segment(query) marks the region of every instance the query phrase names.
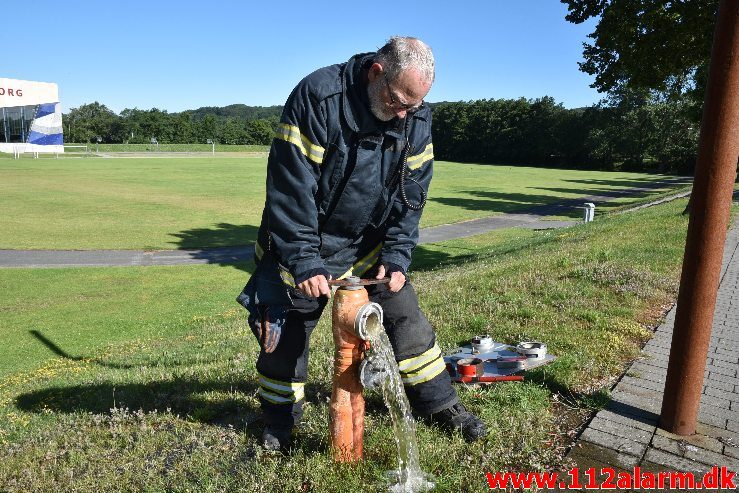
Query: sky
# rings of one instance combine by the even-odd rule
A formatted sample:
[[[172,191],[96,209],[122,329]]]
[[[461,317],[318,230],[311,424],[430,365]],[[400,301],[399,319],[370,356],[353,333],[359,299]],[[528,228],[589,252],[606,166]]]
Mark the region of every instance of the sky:
[[[557,0],[408,1],[404,2],[301,2],[289,0],[253,2],[244,0],[192,1],[81,1],[38,0],[11,2],[2,9],[5,21],[0,32],[0,46],[5,47],[0,62],[0,77],[58,83],[63,111],[97,101],[118,113],[127,108],[166,110],[170,113],[207,106],[242,104],[253,106],[282,105],[296,83],[315,69],[348,60],[353,54],[374,51],[394,34],[419,37],[433,48],[436,59],[436,80],[426,100],[431,102],[550,96],[567,108],[592,105],[602,96],[590,87],[594,78],[579,71],[583,44],[596,25],[592,21],[577,25],[565,21],[566,7]]]

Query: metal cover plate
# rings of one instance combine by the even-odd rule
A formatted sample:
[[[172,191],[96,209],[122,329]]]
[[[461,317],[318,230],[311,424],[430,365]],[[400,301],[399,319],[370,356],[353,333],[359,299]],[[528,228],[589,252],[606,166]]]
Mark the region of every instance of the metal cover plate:
[[[456,362],[461,359],[468,358],[479,358],[483,360],[484,364],[484,372],[483,376],[487,377],[512,375],[536,368],[552,362],[556,359],[556,356],[547,353],[544,358],[538,359],[531,358],[527,359],[524,367],[520,369],[514,368],[498,368],[496,361],[498,357],[515,357],[521,355],[515,351],[515,347],[498,342],[494,342],[491,349],[487,351],[474,354],[471,345],[462,346],[445,352],[443,356],[445,363],[455,371],[452,377],[458,376],[456,372]]]

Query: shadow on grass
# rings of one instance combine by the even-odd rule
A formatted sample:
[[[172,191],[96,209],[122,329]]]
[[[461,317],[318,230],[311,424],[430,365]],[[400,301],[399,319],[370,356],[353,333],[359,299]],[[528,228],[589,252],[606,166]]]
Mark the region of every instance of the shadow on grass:
[[[253,245],[257,237],[258,227],[251,225],[238,225],[227,223],[220,223],[212,228],[195,228],[169,234],[179,240],[174,242],[179,249],[217,248]]]
[[[115,408],[125,408],[147,412],[160,411],[168,411],[178,415],[183,415],[200,422],[243,428],[257,420],[258,410],[245,406],[238,398],[238,394],[254,394],[257,388],[253,382],[208,381],[195,378],[175,378],[170,380],[141,383],[115,383],[111,382],[63,387],[51,387],[19,395],[15,402],[17,408],[24,411],[38,413],[50,411],[64,413],[86,412],[100,414],[104,414]],[[221,392],[229,396],[218,400],[209,399],[204,396],[214,392]]]
[[[188,365],[195,363],[204,364],[220,361],[220,359],[215,357],[212,361],[205,361],[201,359],[190,361],[164,362],[157,360],[153,360],[149,363],[138,362],[134,364],[113,363],[100,360],[99,358],[94,358],[82,356],[73,356],[60,347],[42,333],[36,330],[29,330],[28,332],[52,352],[56,355],[62,358],[73,361],[87,361],[101,367],[115,369],[127,369],[149,367],[158,367],[167,368],[178,367]]]
[[[598,197],[601,202],[624,197],[644,197],[653,190],[669,186],[678,186],[692,183],[692,178],[678,177],[655,181],[645,179],[641,181],[637,179],[623,180],[563,180],[567,182],[583,184],[588,187],[576,188],[535,187],[532,189],[568,194],[577,194],[581,196],[573,199],[544,195],[474,190],[463,190],[458,193],[474,198],[432,198],[429,200],[446,205],[471,210],[505,213],[524,213],[545,216],[557,216],[578,217],[582,215],[583,200],[589,197]],[[605,187],[622,187],[617,189]]]
[[[562,180],[568,183],[578,183],[593,186],[598,185],[612,187],[639,188],[646,188],[650,189],[659,188],[666,186],[676,186],[692,184],[694,177],[686,176],[666,176],[657,180],[649,179],[645,178],[641,179],[637,178],[624,179],[602,180],[594,179],[590,180],[576,179],[568,179]]]
[[[195,228],[169,234],[178,239],[175,243],[178,250],[197,250],[189,254],[191,258],[205,261],[209,264],[228,265],[242,264],[236,267],[250,274],[253,270],[254,243],[257,237],[258,227],[250,225],[238,225],[227,223],[219,223],[213,228]]]

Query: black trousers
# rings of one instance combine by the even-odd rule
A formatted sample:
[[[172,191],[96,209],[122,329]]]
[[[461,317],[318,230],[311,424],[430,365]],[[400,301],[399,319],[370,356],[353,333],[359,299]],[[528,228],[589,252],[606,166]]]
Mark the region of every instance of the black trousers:
[[[392,346],[410,404],[416,414],[424,416],[443,410],[457,403],[459,399],[453,388],[440,351],[436,345],[434,331],[420,309],[416,292],[410,283],[406,284],[397,294],[389,291],[385,285],[368,286],[369,299],[383,307],[383,324]],[[287,310],[278,343],[271,352],[261,350],[256,365],[259,375],[260,397],[265,423],[272,426],[291,427],[302,417],[303,389],[307,376],[310,337],[327,303],[326,297],[315,299],[293,291],[292,296],[293,306]]]

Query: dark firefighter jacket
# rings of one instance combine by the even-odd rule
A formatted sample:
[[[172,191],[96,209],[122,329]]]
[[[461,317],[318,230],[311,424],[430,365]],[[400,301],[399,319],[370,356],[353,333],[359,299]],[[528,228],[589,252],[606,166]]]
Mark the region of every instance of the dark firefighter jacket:
[[[404,119],[381,123],[370,111],[367,90],[366,74],[375,53],[355,55],[348,62],[319,69],[302,80],[292,92],[286,104],[268,159],[266,201],[255,250],[258,267],[239,300],[254,315],[254,304],[274,305],[279,297],[275,291],[274,272],[277,281],[294,287],[294,279],[318,269],[326,269],[334,279],[351,274],[360,276],[379,261],[392,263],[407,271],[418,239],[418,228],[421,211],[414,211],[405,206],[400,196],[400,159],[407,141],[410,145],[407,155],[408,174],[404,181],[407,198],[416,205],[427,191],[432,174],[433,156],[430,109],[424,106]],[[277,265],[277,270],[262,264]]]

